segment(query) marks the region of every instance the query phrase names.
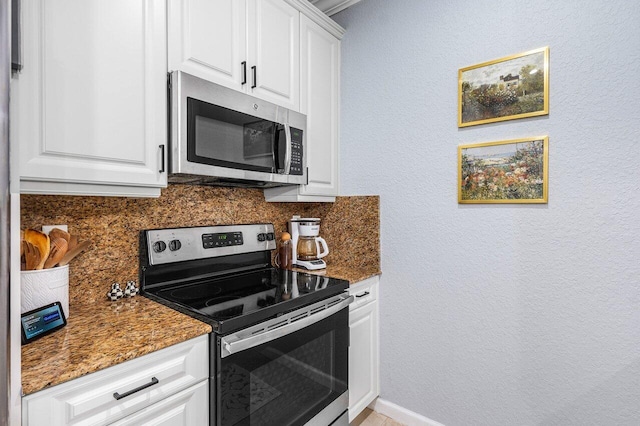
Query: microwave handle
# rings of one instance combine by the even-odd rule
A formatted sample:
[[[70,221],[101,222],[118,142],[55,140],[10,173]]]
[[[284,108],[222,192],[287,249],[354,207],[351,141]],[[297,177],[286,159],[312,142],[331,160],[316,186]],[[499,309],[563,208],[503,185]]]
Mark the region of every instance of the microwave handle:
[[[285,175],[289,175],[291,170],[292,149],[291,128],[289,124],[284,124],[285,129],[286,143],[285,159],[284,172]]]

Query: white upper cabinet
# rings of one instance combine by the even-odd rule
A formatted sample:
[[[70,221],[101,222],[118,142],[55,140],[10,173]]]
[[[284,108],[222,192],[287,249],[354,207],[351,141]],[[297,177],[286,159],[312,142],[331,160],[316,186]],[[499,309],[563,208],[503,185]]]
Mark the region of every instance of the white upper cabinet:
[[[166,52],[166,5],[164,0],[33,0],[22,3],[24,69],[12,82],[12,145],[20,150],[21,193],[104,195],[159,196],[161,187],[166,187],[167,178],[164,165],[167,139]]]
[[[300,109],[299,11],[283,0],[169,0],[169,71],[181,70],[204,79],[238,90],[296,111]]]
[[[242,62],[246,62],[247,19],[246,15],[247,5],[246,0],[169,0],[168,20],[168,29],[169,71],[180,70],[207,80],[238,90],[244,90],[246,69]]]
[[[305,154],[308,168],[308,185],[272,188],[264,190],[266,201],[334,201],[339,192],[339,84],[340,62],[340,39],[306,16],[301,15],[300,28],[301,112],[307,116],[307,150]]]
[[[252,0],[248,3],[254,6],[249,9],[249,49],[250,75],[246,78],[250,84],[249,88],[252,95],[296,111],[300,110],[300,51],[299,44],[300,12],[282,0]]]

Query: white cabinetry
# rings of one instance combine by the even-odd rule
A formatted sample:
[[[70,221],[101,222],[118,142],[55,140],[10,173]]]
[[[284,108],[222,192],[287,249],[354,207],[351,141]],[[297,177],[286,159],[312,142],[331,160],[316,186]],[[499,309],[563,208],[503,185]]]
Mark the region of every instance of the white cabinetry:
[[[299,11],[283,0],[169,0],[169,71],[181,70],[204,79],[241,91],[296,111],[300,109]]]
[[[196,338],[144,356],[27,396],[23,400],[23,412],[22,419],[24,425],[102,425],[121,420],[118,424],[125,425],[155,424],[204,426],[208,424],[208,335]]]
[[[349,320],[350,330],[349,366],[349,418],[350,422],[379,395],[379,337],[378,320],[379,316],[378,299],[378,277],[373,277],[350,287],[349,293],[355,297],[355,301],[350,306]]]
[[[307,115],[307,150],[305,154],[308,168],[308,184],[303,186],[274,188],[265,190],[266,201],[321,201],[334,201],[339,189],[339,163],[338,159],[339,149],[339,85],[340,63],[340,32],[336,35],[321,26],[316,22],[303,15],[300,22],[301,70],[301,112]]]
[[[163,160],[167,138],[166,111],[166,0],[113,0],[108,2],[92,0],[34,0],[22,3],[23,41],[23,70],[12,82],[12,144],[20,153],[21,193],[153,196],[158,196],[167,181]]]
[[[155,404],[112,424],[114,426],[141,426],[152,425],[157,426],[161,425],[166,426],[185,426],[208,425],[208,420],[209,402],[208,381],[203,381],[177,394],[167,398]]]

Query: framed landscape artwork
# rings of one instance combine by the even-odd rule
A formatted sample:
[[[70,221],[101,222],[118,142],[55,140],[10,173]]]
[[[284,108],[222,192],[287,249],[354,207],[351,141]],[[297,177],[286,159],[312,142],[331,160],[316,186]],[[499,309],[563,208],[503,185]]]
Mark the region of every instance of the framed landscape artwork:
[[[493,142],[464,145],[458,145],[458,203],[548,203],[548,136],[539,137]]]
[[[458,75],[458,126],[463,127],[508,120],[544,115],[549,114],[549,48],[546,47],[460,69]]]

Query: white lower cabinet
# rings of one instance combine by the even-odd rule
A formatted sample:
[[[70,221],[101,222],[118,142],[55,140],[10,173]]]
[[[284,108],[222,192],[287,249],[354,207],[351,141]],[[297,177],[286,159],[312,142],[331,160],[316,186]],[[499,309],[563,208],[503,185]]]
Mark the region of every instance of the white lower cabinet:
[[[379,317],[378,298],[379,277],[373,277],[351,286],[348,292],[356,298],[350,306],[349,318],[350,336],[349,361],[349,418],[350,422],[379,395],[379,334],[378,321]]]
[[[189,388],[125,418],[113,424],[115,426],[140,426],[153,425],[176,426],[208,425],[208,381],[203,381]]]
[[[208,336],[205,335],[120,364],[24,397],[22,403],[22,425],[103,425],[115,423],[125,425],[153,424],[158,425],[208,425],[208,366]]]

